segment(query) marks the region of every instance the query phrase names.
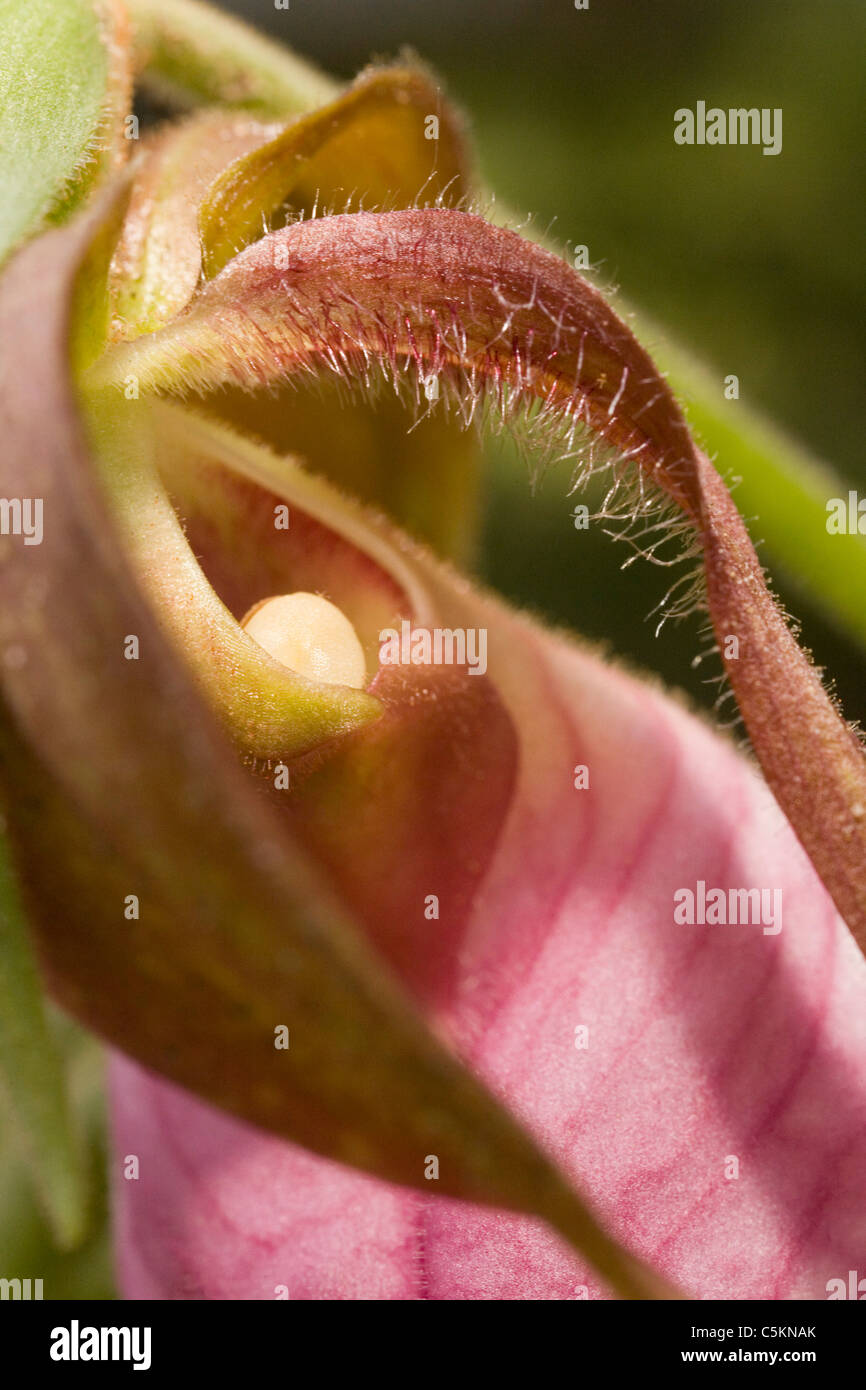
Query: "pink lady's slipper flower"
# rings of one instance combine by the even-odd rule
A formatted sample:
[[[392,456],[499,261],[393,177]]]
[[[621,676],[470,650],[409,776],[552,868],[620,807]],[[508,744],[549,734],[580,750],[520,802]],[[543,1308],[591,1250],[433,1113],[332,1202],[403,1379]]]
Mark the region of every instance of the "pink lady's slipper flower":
[[[866,1230],[859,1184],[866,1150],[864,758],[769,594],[744,526],[717,472],[693,440],[667,382],[604,298],[556,255],[464,208],[470,186],[459,123],[444,109],[433,173],[422,124],[436,92],[420,70],[371,70],[344,93],[318,91],[293,115],[266,85],[288,80],[270,50],[252,48],[253,114],[212,108],[160,130],[75,220],[19,249],[0,280],[4,495],[43,499],[44,539],[37,548],[0,540],[3,783],[7,822],[44,969],[57,1000],[112,1045],[113,1180],[121,1290],[131,1298],[825,1298],[828,1282],[856,1266]],[[522,431],[530,447],[583,471],[609,466],[633,536],[680,533],[701,567],[701,597],[760,768],[662,691],[477,590],[445,561],[463,550],[475,488],[466,426],[482,414]],[[162,73],[226,94],[253,41],[203,75],[190,59],[189,5],[176,5],[166,30],[138,29]],[[355,187],[380,211],[341,210]]]

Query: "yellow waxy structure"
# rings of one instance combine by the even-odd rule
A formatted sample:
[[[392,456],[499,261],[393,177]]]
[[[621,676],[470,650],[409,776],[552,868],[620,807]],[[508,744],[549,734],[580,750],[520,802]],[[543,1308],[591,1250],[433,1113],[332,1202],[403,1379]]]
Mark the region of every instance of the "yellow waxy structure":
[[[322,596],[304,591],[264,599],[248,613],[242,623],[244,630],[277,661],[299,674],[320,682],[332,683],[362,689],[367,679],[363,649],[351,622],[337,606]]]

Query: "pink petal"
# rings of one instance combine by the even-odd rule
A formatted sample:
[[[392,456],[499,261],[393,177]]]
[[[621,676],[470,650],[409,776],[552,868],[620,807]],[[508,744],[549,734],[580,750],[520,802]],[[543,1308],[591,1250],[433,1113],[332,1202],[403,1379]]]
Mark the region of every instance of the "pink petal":
[[[696,1296],[704,1298],[825,1298],[827,1281],[861,1265],[866,1229],[861,1193],[866,1144],[866,965],[767,788],[735,751],[670,700],[575,648],[513,621],[508,665],[492,673],[521,734],[520,774],[497,849],[461,935],[448,997],[437,997],[438,1023],[467,1060],[576,1177],[618,1237]],[[119,1058],[114,1063],[116,1198],[122,1287],[128,1298],[275,1298],[283,1285],[291,1298],[555,1299],[605,1296],[591,1272],[541,1223],[449,1200],[417,1195],[353,1173],[244,1126]],[[783,929],[774,936],[753,925],[677,925],[672,894],[700,879],[710,887],[782,889]],[[432,950],[441,927],[417,914],[417,957]],[[590,788],[574,790],[571,771],[580,762],[590,767]],[[138,1182],[120,1176],[127,1154],[141,1158]],[[588,1048],[575,1048],[575,1028],[589,1028]],[[739,1161],[739,1178],[725,1178],[731,1155]]]

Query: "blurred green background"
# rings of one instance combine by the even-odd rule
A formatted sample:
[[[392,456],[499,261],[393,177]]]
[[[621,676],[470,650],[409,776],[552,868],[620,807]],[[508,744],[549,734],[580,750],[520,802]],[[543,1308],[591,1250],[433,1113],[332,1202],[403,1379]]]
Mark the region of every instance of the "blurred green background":
[[[707,366],[722,392],[725,375],[739,376],[742,401],[764,412],[837,470],[847,485],[866,491],[859,413],[865,321],[862,261],[862,98],[866,13],[862,0],[590,0],[589,10],[576,11],[572,0],[291,0],[289,10],[277,10],[272,0],[224,4],[340,77],[349,78],[372,57],[392,58],[409,45],[436,68],[471,122],[484,181],[520,213],[531,212],[562,246],[585,243],[601,284],[619,286],[624,298]],[[699,647],[697,623],[666,627],[657,640],[648,614],[667,588],[668,574],[639,563],[622,572],[626,552],[595,528],[575,532],[562,476],[552,475],[532,498],[525,467],[503,444],[491,447],[479,573],[506,595],[596,640],[710,705],[717,691],[690,664]],[[99,1221],[83,1250],[61,1257],[52,1248],[0,1103],[0,1243],[7,1272],[44,1276],[47,1297],[112,1297],[103,1190],[96,1193]],[[673,142],[673,112],[701,99],[710,105],[783,108],[785,145],[779,157],[764,157],[758,147],[679,147]],[[803,641],[832,675],[848,717],[866,719],[866,655],[801,592],[794,564],[773,576],[786,605],[802,621]],[[102,1147],[100,1062],[96,1046],[63,1023],[73,1057],[72,1080],[92,1156]]]

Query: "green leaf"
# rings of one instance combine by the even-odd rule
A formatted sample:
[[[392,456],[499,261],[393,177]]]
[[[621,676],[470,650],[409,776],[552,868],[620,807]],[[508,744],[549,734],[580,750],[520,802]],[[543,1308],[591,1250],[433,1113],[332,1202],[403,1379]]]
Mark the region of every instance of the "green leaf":
[[[122,36],[123,13],[112,3],[93,4],[83,0],[0,0],[0,261],[47,219],[61,220],[74,210],[107,165],[119,163],[125,151],[121,115],[128,92]]]
[[[63,1062],[44,1009],[40,979],[32,951],[5,834],[0,834],[0,1075],[30,1161],[32,1178],[45,1208],[58,1244],[67,1248],[77,1243],[84,1234],[86,1214],[85,1183],[78,1143],[71,1120]]]
[[[64,1059],[76,1128],[81,1133],[89,1182],[89,1199],[86,1235],[72,1248],[60,1249],[34,1186],[31,1159],[19,1137],[19,1129],[8,1097],[0,1087],[0,1243],[5,1275],[42,1278],[44,1299],[107,1299],[115,1297],[109,1224],[106,1161],[106,1108],[102,1050],[95,1039],[65,1016],[51,1010],[52,1029]]]
[[[672,386],[686,407],[694,433],[712,453],[720,469],[741,479],[734,493],[740,512],[745,516],[756,539],[765,541],[766,557],[781,568],[812,597],[826,615],[866,646],[866,536],[828,534],[826,504],[830,498],[847,498],[848,483],[745,402],[724,399],[721,381],[681,348],[663,339],[654,353],[662,366],[667,368]],[[653,330],[638,323],[638,331],[645,341],[653,336]]]
[[[238,20],[196,0],[128,0],[133,22],[136,66],[145,85],[164,100],[181,107],[216,104],[239,107],[265,115],[293,115],[329,101],[337,95],[340,85],[282,45],[271,42]]]

